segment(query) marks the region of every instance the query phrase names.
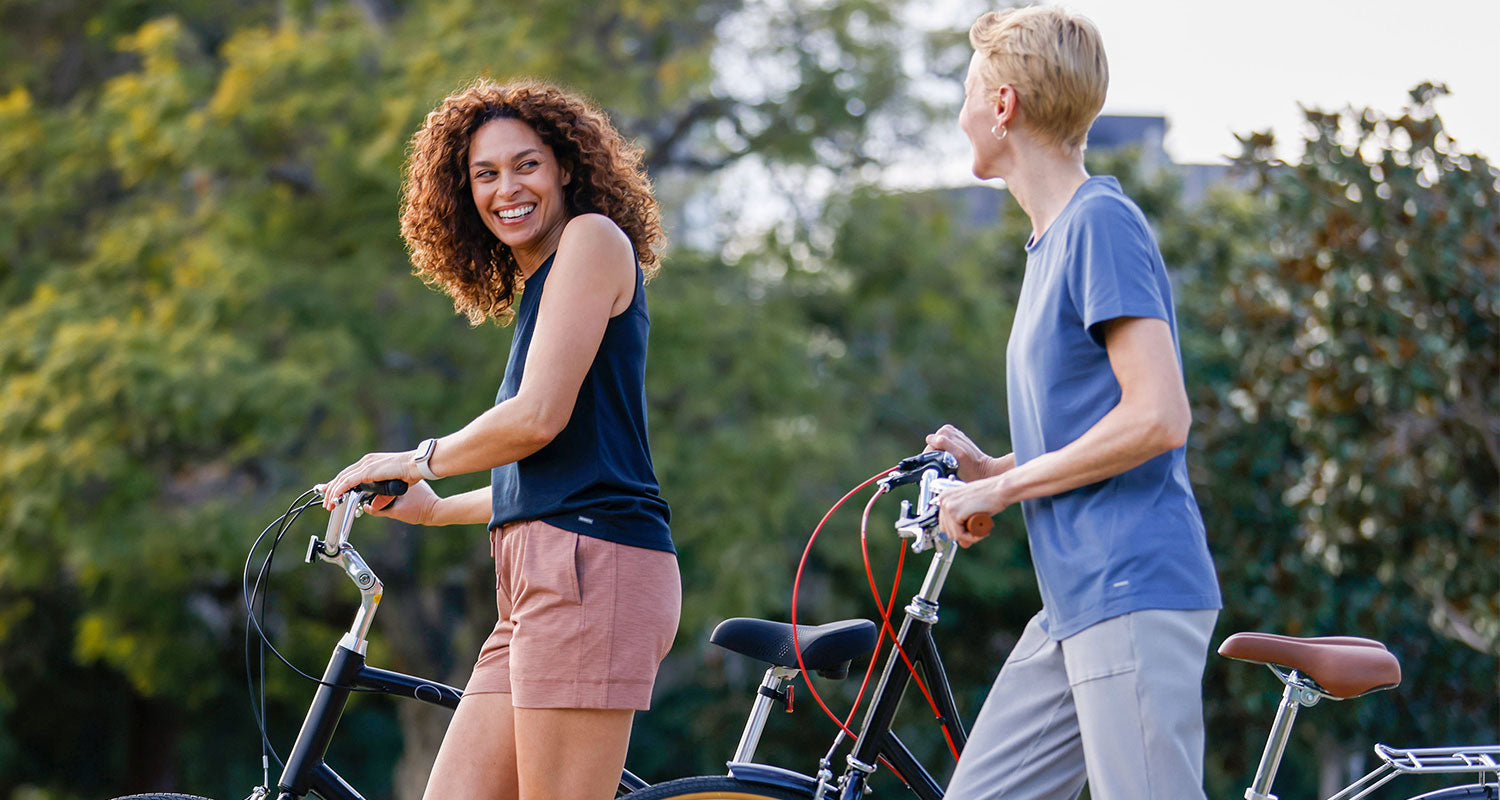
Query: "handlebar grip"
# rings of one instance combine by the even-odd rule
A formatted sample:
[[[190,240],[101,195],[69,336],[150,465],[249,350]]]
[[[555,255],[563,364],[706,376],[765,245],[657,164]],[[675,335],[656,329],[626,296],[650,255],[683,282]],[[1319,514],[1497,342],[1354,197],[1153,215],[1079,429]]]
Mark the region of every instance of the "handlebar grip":
[[[888,488],[919,482],[922,474],[928,468],[936,468],[943,477],[953,477],[957,473],[958,463],[956,457],[946,451],[930,450],[901,460],[881,483]]]
[[[994,523],[992,516],[988,514],[979,513],[971,516],[965,521],[965,529],[971,535],[978,537],[983,537],[988,535],[992,531]]]
[[[938,466],[949,471],[956,470],[958,465],[957,460],[951,453],[939,450],[929,450],[901,460],[895,469],[902,472],[919,471],[923,468],[930,466]]]
[[[404,495],[408,488],[408,484],[399,479],[388,479],[390,480],[373,481],[361,483],[355,486],[354,490],[363,493],[370,493],[381,496],[399,496]]]

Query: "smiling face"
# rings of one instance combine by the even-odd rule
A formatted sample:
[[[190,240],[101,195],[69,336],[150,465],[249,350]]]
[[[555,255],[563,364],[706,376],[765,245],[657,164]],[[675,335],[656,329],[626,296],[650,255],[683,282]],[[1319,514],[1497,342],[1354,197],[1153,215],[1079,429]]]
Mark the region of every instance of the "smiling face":
[[[484,224],[501,242],[510,248],[524,274],[529,275],[555,250],[568,217],[564,187],[571,177],[558,161],[553,151],[529,124],[517,119],[501,118],[485,123],[470,138],[468,176],[474,205]]]

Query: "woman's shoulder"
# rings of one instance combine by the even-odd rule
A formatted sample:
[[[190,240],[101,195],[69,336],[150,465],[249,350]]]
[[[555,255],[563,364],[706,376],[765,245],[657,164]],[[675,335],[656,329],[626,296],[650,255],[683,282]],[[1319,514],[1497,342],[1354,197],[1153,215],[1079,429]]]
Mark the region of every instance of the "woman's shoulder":
[[[635,251],[632,242],[620,226],[604,214],[586,213],[572,218],[566,223],[558,245],[557,261],[586,263],[633,275],[635,266]]]
[[[1107,178],[1102,180],[1096,179],[1084,187],[1087,191],[1078,198],[1078,211],[1073,220],[1075,230],[1085,230],[1096,231],[1101,227],[1119,228],[1130,233],[1144,233],[1149,231],[1149,224],[1139,206],[1122,190],[1114,179]]]
[[[607,216],[599,213],[585,213],[571,218],[565,225],[559,245],[560,250],[567,246],[586,248],[622,253],[628,258],[633,258],[634,248],[628,236],[620,226]]]
[[[1108,176],[1095,176],[1079,188],[1079,207],[1086,215],[1107,218],[1115,216],[1134,216],[1140,213],[1139,207],[1123,190],[1115,178]]]
[[[559,242],[553,270],[578,276],[577,280],[585,280],[596,290],[612,292],[616,297],[616,305],[634,296],[637,281],[637,270],[635,252],[632,242],[622,229],[607,216],[595,213],[577,215],[566,223]]]

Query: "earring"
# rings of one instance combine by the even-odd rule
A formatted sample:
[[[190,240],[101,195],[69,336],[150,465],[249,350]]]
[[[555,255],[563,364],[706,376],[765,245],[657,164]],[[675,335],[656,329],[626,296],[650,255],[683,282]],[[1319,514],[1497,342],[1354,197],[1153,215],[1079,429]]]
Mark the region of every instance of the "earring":
[[[992,126],[992,135],[998,140],[1003,140],[1008,134],[1008,128],[1001,125]]]

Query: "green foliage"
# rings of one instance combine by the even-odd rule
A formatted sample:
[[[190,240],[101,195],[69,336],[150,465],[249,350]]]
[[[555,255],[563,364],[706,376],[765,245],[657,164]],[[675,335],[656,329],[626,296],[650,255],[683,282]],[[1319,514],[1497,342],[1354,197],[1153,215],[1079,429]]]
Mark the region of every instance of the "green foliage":
[[[405,140],[440,97],[477,76],[539,75],[588,92],[644,147],[673,220],[738,161],[841,174],[836,195],[731,257],[679,245],[649,292],[654,324],[648,390],[656,465],[673,512],[686,592],[683,626],[653,711],[639,717],[631,762],[652,779],[722,768],[760,670],[705,645],[709,629],[728,615],[785,616],[805,538],[832,501],[952,421],[996,453],[1007,450],[1002,349],[1019,287],[1028,222],[1012,202],[983,219],[979,194],[842,191],[894,141],[931,125],[906,57],[929,46],[900,28],[908,7],[881,2],[516,2],[186,3],[2,1],[0,16],[0,502],[0,796],[90,797],[169,785],[230,797],[260,779],[243,684],[239,574],[250,539],[296,493],[360,453],[456,428],[489,405],[503,368],[508,330],[469,327],[409,273],[394,222]],[[1364,634],[1388,640],[1406,665],[1408,689],[1304,716],[1302,740],[1326,751],[1369,738],[1495,738],[1497,201],[1494,169],[1443,134],[1425,88],[1405,115],[1319,114],[1304,162],[1273,165],[1253,137],[1244,160],[1255,191],[1224,190],[1200,207],[1182,208],[1172,181],[1133,175],[1127,157],[1094,168],[1119,174],[1153,220],[1177,282],[1186,373],[1197,420],[1190,459],[1229,605],[1220,628]],[[382,665],[462,683],[489,620],[492,585],[482,533],[360,523],[361,548],[389,587],[370,657]],[[962,710],[971,718],[1024,621],[1039,605],[1019,516],[1011,514],[953,570],[938,631]],[[1209,680],[1211,786],[1226,796],[1251,770],[1273,693],[1264,674],[1213,663]],[[268,625],[295,662],[314,670],[354,608],[340,576],[305,572],[283,553]],[[798,609],[807,622],[872,614],[857,534],[863,494],[834,516],[810,556]],[[410,719],[362,698],[344,721],[373,733],[364,749],[336,753],[341,768],[377,797],[393,792],[392,762],[425,771]],[[801,695],[797,717],[774,720],[767,759],[806,770],[832,734]],[[289,742],[310,689],[284,670],[270,672],[272,740]],[[883,595],[894,577],[893,499],[872,512],[869,547]],[[939,764],[944,748],[915,704],[902,737]],[[1291,757],[1289,785],[1312,781],[1312,759]],[[855,687],[825,688],[846,709]],[[920,578],[909,560],[900,597]]]
[[[53,9],[15,0],[0,5],[0,262],[0,479],[0,720],[0,796],[26,785],[90,795],[174,784],[224,796],[245,790],[256,750],[242,698],[238,572],[252,534],[289,496],[368,448],[407,446],[429,432],[455,429],[489,404],[503,364],[506,330],[467,330],[444,301],[410,278],[394,222],[404,144],[424,113],[446,93],[480,75],[534,74],[577,87],[600,100],[645,147],[657,173],[708,171],[752,153],[771,162],[846,164],[859,159],[865,121],[904,101],[887,35],[897,26],[891,8],[863,3],[756,4],[574,3],[247,4],[225,17],[208,4],[117,3]],[[785,573],[779,554],[754,545],[771,520],[790,530],[840,477],[806,485],[784,466],[821,447],[800,437],[821,396],[797,361],[809,338],[793,311],[784,332],[758,326],[769,304],[734,300],[747,273],[685,252],[674,264],[683,297],[658,304],[660,339],[684,344],[653,376],[660,459],[685,542],[733,532],[739,552],[700,548],[704,562],[761,563],[763,575]],[[383,664],[461,683],[487,621],[483,536],[414,533],[394,524],[364,547],[392,590],[373,657]],[[295,579],[279,567],[270,626],[294,661],[313,669],[351,610],[342,583]],[[80,672],[109,678],[76,695],[81,708],[109,706],[101,754],[79,770],[56,770],[71,719],[38,717],[32,697],[59,694]],[[768,38],[740,55],[750,61],[798,54],[772,86],[722,84],[716,70],[729,20],[760,25]],[[272,670],[272,738],[286,743],[308,687]],[[387,738],[363,759],[343,761],[362,785],[380,792],[396,742]],[[780,471],[766,504],[744,502],[750,476]],[[723,395],[700,395],[692,365],[718,364]],[[763,345],[761,360],[727,359],[709,346]],[[703,471],[696,423],[719,425]],[[719,588],[701,578],[690,590],[696,609]],[[762,384],[768,364],[785,372],[781,387]],[[825,42],[823,30],[859,18],[851,30]],[[834,431],[829,447],[851,454],[847,432]],[[757,597],[758,584],[744,583],[739,598]]]
[[[1221,632],[1252,629],[1299,635],[1358,634],[1385,641],[1403,662],[1405,683],[1393,693],[1311,712],[1299,719],[1299,749],[1290,756],[1284,794],[1305,793],[1340,777],[1338,762],[1363,755],[1371,737],[1397,746],[1496,739],[1497,604],[1500,600],[1496,393],[1500,232],[1497,172],[1481,156],[1460,153],[1429,106],[1442,90],[1425,86],[1414,89],[1412,106],[1394,118],[1373,110],[1310,112],[1306,156],[1294,166],[1273,160],[1268,135],[1249,136],[1240,165],[1253,189],[1245,195],[1221,194],[1182,225],[1158,220],[1168,258],[1181,266],[1183,344],[1196,418],[1191,464],[1226,595]],[[1226,785],[1246,782],[1273,702],[1265,674],[1236,665],[1210,664],[1211,727],[1231,758],[1209,761]]]
[[[1232,399],[1249,422],[1274,410],[1288,420],[1290,441],[1302,458],[1283,500],[1297,512],[1304,548],[1332,574],[1372,575],[1383,585],[1413,592],[1429,605],[1432,626],[1479,650],[1500,656],[1500,575],[1475,566],[1500,563],[1500,436],[1496,341],[1500,326],[1500,216],[1496,172],[1482,156],[1461,153],[1430,108],[1446,90],[1426,84],[1412,91],[1413,105],[1394,119],[1374,111],[1308,114],[1315,131],[1302,161],[1294,167],[1252,159],[1272,216],[1270,252],[1229,276],[1223,324],[1242,336],[1226,336],[1226,345],[1253,376]]]

